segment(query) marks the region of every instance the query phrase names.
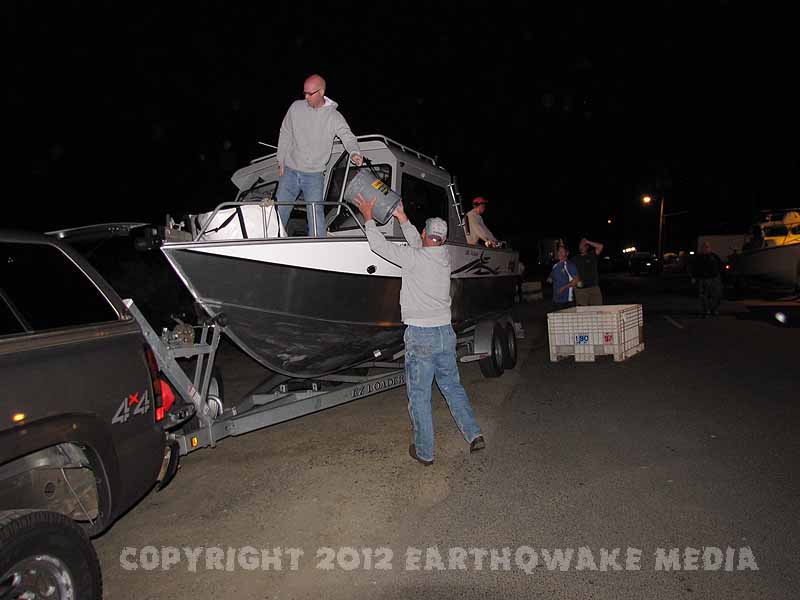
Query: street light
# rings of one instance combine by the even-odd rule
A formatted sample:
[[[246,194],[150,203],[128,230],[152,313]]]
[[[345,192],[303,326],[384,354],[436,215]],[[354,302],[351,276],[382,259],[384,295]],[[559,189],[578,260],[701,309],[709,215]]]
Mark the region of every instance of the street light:
[[[660,196],[659,216],[658,235],[657,257],[659,262],[659,270],[663,259],[662,239],[664,216],[664,206],[665,202],[663,192]],[[642,199],[643,204],[648,205],[652,203],[652,197],[646,194]]]
[[[663,229],[664,221],[666,217],[689,213],[687,210],[664,214],[665,196],[663,192],[660,193],[659,214],[658,241],[657,257],[659,264],[657,270],[661,270],[663,266]],[[642,203],[649,206],[652,202],[651,196],[647,195],[642,197]]]

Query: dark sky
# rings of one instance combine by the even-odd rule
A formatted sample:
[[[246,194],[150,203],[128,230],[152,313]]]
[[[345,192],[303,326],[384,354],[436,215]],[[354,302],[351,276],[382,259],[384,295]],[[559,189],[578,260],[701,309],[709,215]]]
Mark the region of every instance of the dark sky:
[[[257,141],[277,142],[279,124],[290,102],[300,97],[304,76],[317,71],[328,80],[328,91],[357,134],[380,132],[434,156],[460,178],[465,199],[481,193],[492,201],[486,220],[500,236],[522,241],[544,235],[586,236],[615,243],[652,244],[656,229],[655,211],[641,207],[639,197],[660,182],[666,191],[667,211],[691,211],[668,219],[668,247],[701,232],[745,229],[755,208],[798,205],[797,67],[790,16],[749,3],[723,2],[562,3],[481,3],[470,9],[455,3],[315,3],[196,2],[171,9],[168,3],[9,3],[6,146],[12,154],[4,205],[11,207],[3,225],[39,230],[114,220],[161,220],[165,213],[200,212],[233,197],[232,172],[263,152]]]

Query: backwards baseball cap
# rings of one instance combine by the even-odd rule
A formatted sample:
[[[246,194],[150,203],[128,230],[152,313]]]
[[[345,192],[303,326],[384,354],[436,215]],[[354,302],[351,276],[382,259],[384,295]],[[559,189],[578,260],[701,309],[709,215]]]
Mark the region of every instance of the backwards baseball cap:
[[[424,228],[428,237],[438,242],[444,242],[447,237],[448,227],[446,222],[442,219],[438,217],[433,217],[426,220]]]
[[[488,204],[488,200],[481,196],[477,196],[479,197],[475,197],[472,201],[473,206],[477,206],[483,204]]]

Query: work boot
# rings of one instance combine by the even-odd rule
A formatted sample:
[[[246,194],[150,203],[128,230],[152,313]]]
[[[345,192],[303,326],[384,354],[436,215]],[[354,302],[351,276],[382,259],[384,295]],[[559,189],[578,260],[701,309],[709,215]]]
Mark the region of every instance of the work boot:
[[[483,436],[479,436],[473,440],[470,444],[470,453],[475,452],[481,450],[485,448],[485,442]]]
[[[429,466],[433,464],[433,460],[425,460],[418,457],[416,453],[415,444],[411,444],[409,447],[409,454],[412,458],[420,463],[424,466]]]

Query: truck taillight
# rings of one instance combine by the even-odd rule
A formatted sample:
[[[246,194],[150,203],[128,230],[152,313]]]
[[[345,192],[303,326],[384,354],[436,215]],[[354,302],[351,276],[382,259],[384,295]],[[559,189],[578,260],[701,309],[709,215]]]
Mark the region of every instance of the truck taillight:
[[[162,405],[156,409],[156,421],[161,421],[163,419],[174,403],[175,399],[174,393],[169,383],[163,379],[159,378],[156,383],[156,384],[161,390]]]

